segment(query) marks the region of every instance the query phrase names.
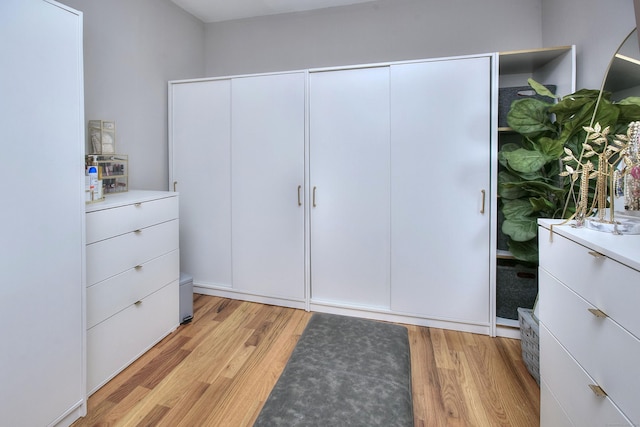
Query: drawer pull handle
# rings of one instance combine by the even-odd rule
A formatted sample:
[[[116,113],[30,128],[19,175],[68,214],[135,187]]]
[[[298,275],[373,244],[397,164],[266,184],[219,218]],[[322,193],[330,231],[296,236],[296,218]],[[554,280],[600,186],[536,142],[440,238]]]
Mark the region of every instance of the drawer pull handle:
[[[137,270],[140,270],[144,267],[141,265],[136,265],[134,268]]]
[[[142,302],[143,301],[139,300],[135,302],[134,305],[138,306],[142,304]]]
[[[139,234],[143,231],[141,229],[137,229],[133,231],[135,232],[133,233]]]
[[[589,308],[588,311],[595,316],[599,318],[604,318],[608,317],[607,314],[602,311],[602,310],[594,308]]]
[[[136,207],[140,207],[141,206],[141,202],[138,202],[134,203],[135,208]]]
[[[589,384],[589,386],[595,395],[599,397],[605,397],[608,395],[607,394],[600,386],[593,384]]]
[[[604,258],[607,257],[603,254],[595,251],[589,251],[588,254],[589,254],[596,258]]]

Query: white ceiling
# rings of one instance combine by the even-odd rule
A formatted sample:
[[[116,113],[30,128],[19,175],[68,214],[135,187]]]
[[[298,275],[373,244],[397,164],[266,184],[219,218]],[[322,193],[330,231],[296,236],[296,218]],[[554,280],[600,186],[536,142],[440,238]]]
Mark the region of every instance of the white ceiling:
[[[188,12],[197,17],[206,23],[230,20],[285,13],[305,11],[352,4],[369,2],[375,0],[171,0],[176,4]]]

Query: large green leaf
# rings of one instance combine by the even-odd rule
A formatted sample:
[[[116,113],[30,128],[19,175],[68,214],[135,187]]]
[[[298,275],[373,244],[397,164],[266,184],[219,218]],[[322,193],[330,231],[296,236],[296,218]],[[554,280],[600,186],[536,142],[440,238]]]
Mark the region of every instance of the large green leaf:
[[[524,173],[515,171],[511,171],[519,177],[521,182],[538,181],[546,182],[548,179],[543,168],[538,170],[530,173]]]
[[[547,157],[538,151],[519,148],[513,151],[503,152],[503,155],[509,165],[513,170],[524,173],[530,173],[539,170],[547,161]]]
[[[527,196],[527,192],[523,190],[518,186],[511,183],[504,183],[498,185],[498,193],[501,198],[509,200],[516,199]]]
[[[511,108],[507,116],[507,121],[510,127],[515,131],[523,135],[530,137],[535,137],[547,132],[555,132],[556,128],[550,120],[548,110],[553,104],[534,98],[518,99],[512,103]]]
[[[555,203],[547,198],[543,197],[533,197],[529,199],[530,206],[531,204],[535,212],[555,211],[556,207]]]
[[[521,242],[509,241],[508,244],[509,250],[514,257],[519,260],[529,262],[534,264],[538,264],[538,251],[537,240],[535,238],[525,242]]]
[[[498,174],[498,194],[501,198],[506,199],[515,199],[526,196],[528,194],[514,183],[521,181],[517,176],[505,171],[500,171]]]
[[[549,108],[547,112],[555,114],[557,123],[561,124],[563,127],[573,120],[576,120],[581,123],[586,123],[585,126],[589,124],[599,95],[599,91],[583,89],[579,91],[564,97],[556,104]]]
[[[525,136],[523,135],[521,140],[519,141],[522,148],[530,150],[533,150],[534,148],[537,144],[536,139],[541,135]]]
[[[521,148],[521,144],[511,143],[506,143],[501,146],[499,151],[498,154],[498,161],[502,166],[507,167],[508,167],[508,163],[506,157],[505,159],[504,153],[505,153],[517,150],[517,149]]]
[[[617,104],[619,108],[619,113],[618,122],[627,124],[633,121],[640,121],[640,97],[630,97],[621,101]]]
[[[523,217],[518,219],[505,219],[502,225],[502,232],[510,237],[512,241],[523,242],[535,238],[537,235],[537,218],[527,217]]]
[[[640,106],[640,97],[634,96],[630,96],[628,97],[623,99],[618,102],[617,104],[621,106],[634,105]]]
[[[563,196],[565,189],[557,187],[549,183],[541,181],[522,181],[518,182],[512,182],[508,184],[520,188],[531,193],[540,195],[553,194],[557,196]]]
[[[550,91],[547,87],[541,84],[530,78],[528,80],[528,84],[535,90],[537,94],[555,99],[558,98],[556,95],[551,92]]]
[[[540,137],[537,142],[538,142],[538,148],[545,156],[548,161],[552,161],[561,158],[564,154],[564,147],[562,141],[554,139],[547,137]]]
[[[503,170],[498,173],[498,182],[499,184],[504,183],[523,181],[516,175]]]
[[[558,116],[557,120],[562,124],[561,128],[561,132],[558,138],[559,142],[565,143],[576,135],[579,135],[584,140],[586,133],[583,128],[587,126],[591,125],[595,105],[595,101],[589,101],[589,102],[582,104],[580,108],[571,111],[571,115],[564,118],[564,121],[560,122],[560,118]]]
[[[599,123],[603,129],[608,126],[615,126],[615,124],[619,122],[620,108],[619,104],[613,104],[608,101],[604,100],[599,103],[597,112],[593,120],[593,124]]]
[[[524,199],[517,199],[513,200],[502,200],[502,211],[504,215],[505,219],[519,219],[517,218],[527,217],[533,213],[533,208],[531,204],[528,200]]]

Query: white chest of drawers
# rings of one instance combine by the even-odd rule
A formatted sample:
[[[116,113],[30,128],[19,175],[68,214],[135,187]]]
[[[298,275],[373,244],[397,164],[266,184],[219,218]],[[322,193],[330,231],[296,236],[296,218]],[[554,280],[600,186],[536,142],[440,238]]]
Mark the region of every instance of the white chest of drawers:
[[[539,276],[541,403],[541,426],[640,426],[640,289],[640,236],[618,236],[568,225],[554,226],[552,236],[549,229],[557,220],[539,220],[540,268]]]
[[[179,322],[179,282],[178,193],[154,191],[130,191],[126,193],[110,195],[102,202],[86,206],[87,317],[87,390],[91,394],[177,327]]]

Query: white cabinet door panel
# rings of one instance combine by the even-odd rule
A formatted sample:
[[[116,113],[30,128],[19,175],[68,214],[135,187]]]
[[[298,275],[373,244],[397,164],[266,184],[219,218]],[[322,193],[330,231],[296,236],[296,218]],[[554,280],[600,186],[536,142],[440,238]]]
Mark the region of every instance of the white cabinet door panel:
[[[490,57],[477,57],[396,65],[391,66],[391,247],[392,310],[401,312],[466,322],[488,323],[490,303],[489,268],[490,217],[489,213],[490,165]]]
[[[172,186],[176,182],[176,189],[180,194],[180,268],[193,276],[196,283],[231,287],[231,171],[230,166],[231,96],[229,79],[178,84],[172,84],[171,129]]]
[[[2,131],[2,163],[0,181],[4,183],[0,219],[0,323],[3,327],[0,355],[0,426],[49,426],[65,418],[69,424],[85,409],[86,395],[83,375],[84,357],[84,131],[82,48],[82,14],[59,4],[36,0],[1,0],[0,5],[0,50],[2,57],[0,68],[0,127]]]
[[[310,74],[310,170],[312,197],[315,190],[315,206],[311,206],[311,296],[313,300],[383,308],[389,308],[390,277],[389,266],[389,232],[389,67],[374,68],[319,72]]]
[[[233,288],[265,296],[303,299],[305,294],[304,269],[304,154],[305,132],[305,73],[291,73],[237,78],[232,80],[232,150],[231,159],[232,181],[232,226]]]

